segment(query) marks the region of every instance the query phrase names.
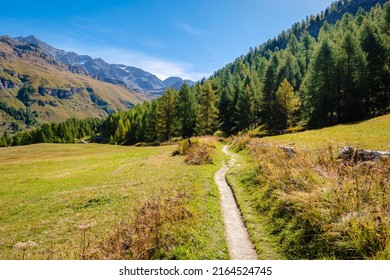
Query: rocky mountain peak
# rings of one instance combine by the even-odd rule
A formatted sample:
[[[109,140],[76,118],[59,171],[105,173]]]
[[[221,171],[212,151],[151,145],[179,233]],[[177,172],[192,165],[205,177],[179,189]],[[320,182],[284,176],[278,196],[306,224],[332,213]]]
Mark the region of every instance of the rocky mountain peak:
[[[152,98],[155,96],[161,95],[167,87],[180,88],[185,81],[178,77],[171,77],[163,81],[153,74],[136,67],[124,65],[125,64],[110,64],[100,58],[93,58],[87,55],[80,55],[74,52],[67,52],[51,46],[43,42],[31,34],[29,37],[17,37],[16,40],[30,45],[36,46],[62,63],[69,65],[69,69],[80,72],[81,71],[96,79],[110,83],[124,86],[130,89],[143,92]],[[186,82],[190,85],[194,83],[194,82],[187,80]]]

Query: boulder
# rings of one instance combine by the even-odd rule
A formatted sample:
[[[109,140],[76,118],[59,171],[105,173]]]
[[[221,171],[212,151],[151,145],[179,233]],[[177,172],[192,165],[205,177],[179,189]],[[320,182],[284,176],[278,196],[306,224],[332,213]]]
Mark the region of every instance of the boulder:
[[[295,150],[294,149],[294,148],[286,146],[278,146],[279,149],[281,149],[291,157],[295,156],[296,154]]]

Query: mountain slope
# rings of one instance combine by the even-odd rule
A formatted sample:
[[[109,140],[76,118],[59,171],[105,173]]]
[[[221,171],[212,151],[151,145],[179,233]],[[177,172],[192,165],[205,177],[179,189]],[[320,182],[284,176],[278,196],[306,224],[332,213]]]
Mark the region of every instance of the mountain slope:
[[[144,100],[146,96],[134,92],[124,87],[96,80],[87,75],[82,69],[77,69],[70,65],[63,64],[50,55],[53,51],[47,48],[45,50],[34,44],[23,43],[3,35],[0,40],[0,131],[10,130],[9,125],[16,121],[18,127],[22,128],[46,122],[55,122],[62,121],[70,117],[84,118],[89,117],[106,117],[111,111],[124,110]]]
[[[82,70],[93,78],[117,85],[121,85],[125,86],[131,90],[145,93],[151,98],[161,95],[165,89],[172,84],[167,84],[156,76],[148,72],[138,68],[121,64],[110,64],[99,58],[95,59],[87,55],[79,55],[74,52],[68,52],[57,49],[45,43],[33,36],[29,36],[27,37],[17,37],[16,39],[21,42],[35,45],[61,62],[71,66],[76,72]],[[175,88],[179,87],[185,82],[180,78],[176,77],[172,77],[168,79],[174,79],[176,83]],[[192,84],[193,82],[188,80],[187,83]]]

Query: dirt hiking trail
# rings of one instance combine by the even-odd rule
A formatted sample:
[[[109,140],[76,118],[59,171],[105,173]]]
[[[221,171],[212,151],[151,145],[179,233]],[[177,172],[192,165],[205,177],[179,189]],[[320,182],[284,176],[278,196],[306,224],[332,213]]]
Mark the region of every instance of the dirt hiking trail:
[[[255,260],[258,258],[252,242],[250,240],[249,235],[242,219],[241,213],[238,207],[232,191],[225,178],[226,174],[230,167],[234,165],[235,161],[234,157],[228,150],[227,146],[225,145],[222,150],[222,151],[231,158],[227,166],[225,163],[215,174],[214,178],[221,195],[221,201],[224,224],[225,224],[225,233],[228,245],[230,258],[233,260]]]

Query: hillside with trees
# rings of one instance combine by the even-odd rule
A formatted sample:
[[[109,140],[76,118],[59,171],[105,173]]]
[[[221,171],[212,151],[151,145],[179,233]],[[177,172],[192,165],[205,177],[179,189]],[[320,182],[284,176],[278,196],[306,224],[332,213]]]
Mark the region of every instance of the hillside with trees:
[[[133,144],[139,142],[151,142],[168,140],[173,137],[188,137],[192,135],[207,135],[215,133],[222,135],[231,135],[243,131],[252,130],[261,135],[279,133],[287,130],[325,127],[337,124],[362,120],[389,113],[390,66],[389,60],[390,44],[390,4],[386,3],[383,7],[378,3],[369,11],[359,8],[355,17],[346,12],[333,26],[325,21],[316,38],[311,35],[309,28],[304,29],[297,38],[291,28],[286,39],[280,40],[285,32],[278,36],[281,47],[271,47],[269,41],[215,72],[208,80],[203,80],[192,87],[185,85],[178,91],[171,89],[166,91],[163,98],[139,105],[130,111],[113,114],[103,123],[102,132],[106,142]],[[335,13],[353,5],[356,1],[339,1],[331,4]]]

